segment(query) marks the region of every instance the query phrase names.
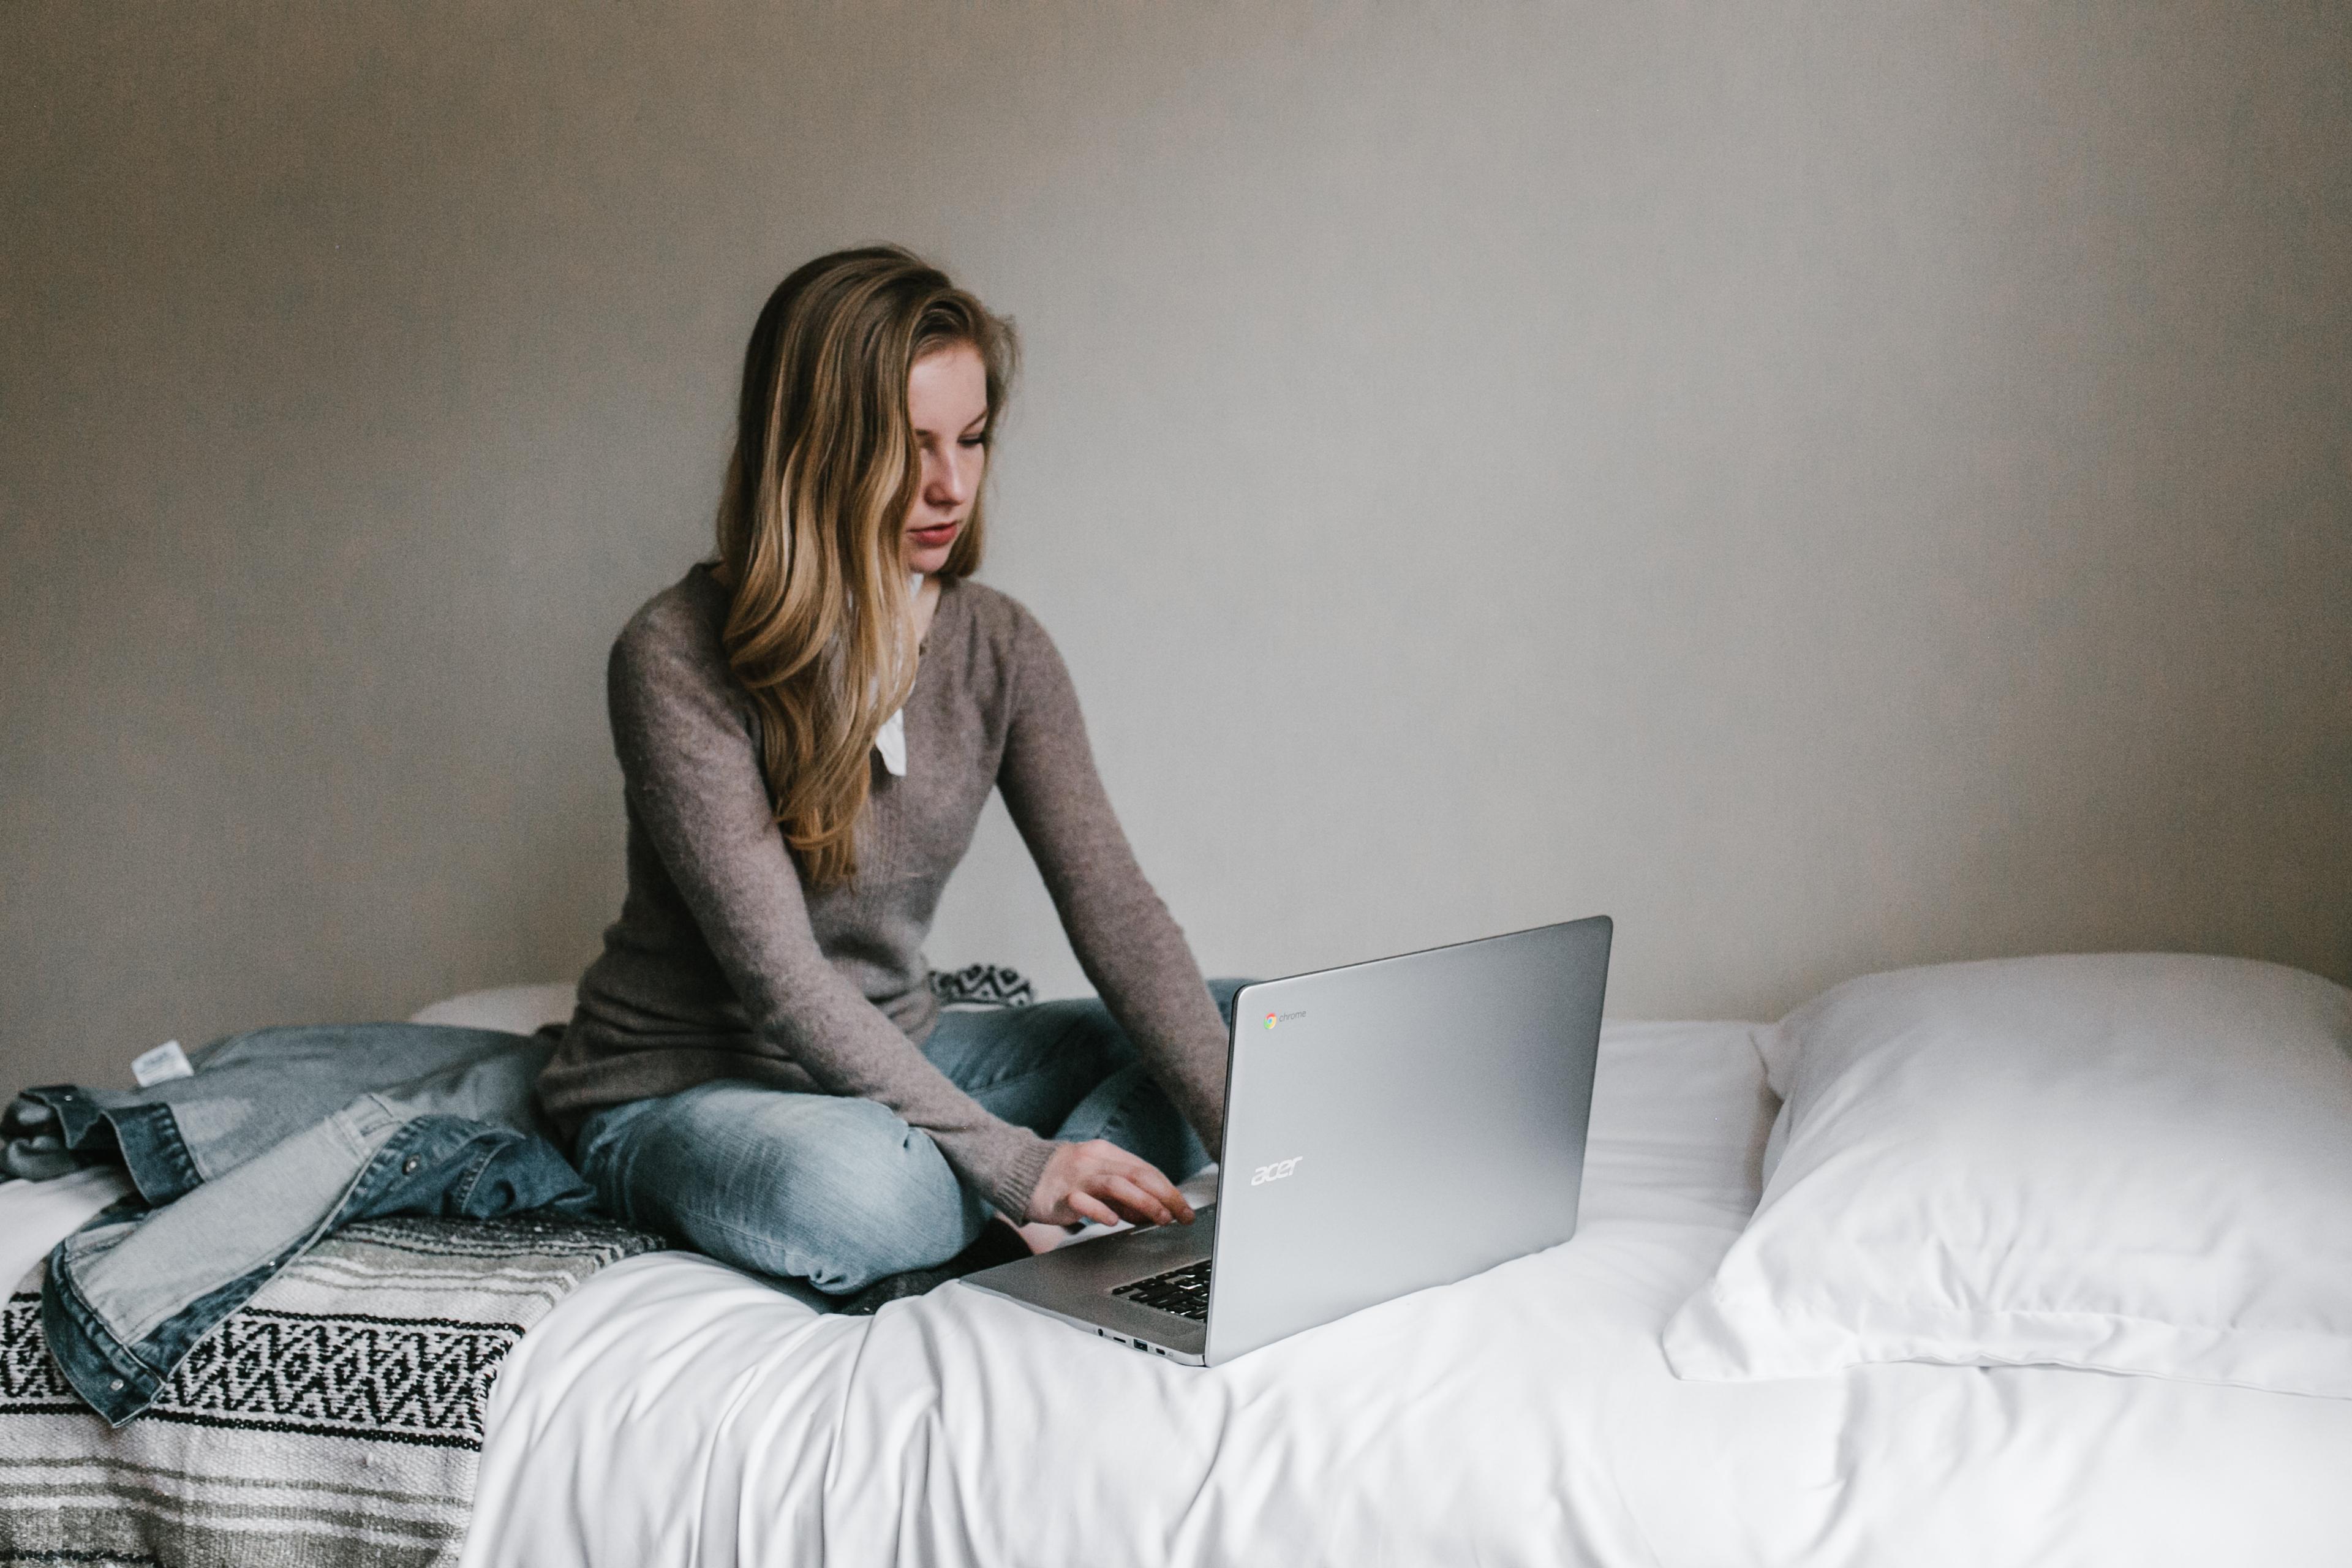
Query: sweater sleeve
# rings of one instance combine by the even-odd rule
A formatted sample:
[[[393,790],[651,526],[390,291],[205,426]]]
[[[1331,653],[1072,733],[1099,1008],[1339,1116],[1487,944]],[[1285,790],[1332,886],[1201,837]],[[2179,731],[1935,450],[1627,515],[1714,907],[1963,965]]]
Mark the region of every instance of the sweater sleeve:
[[[1215,1155],[1222,1143],[1228,1035],[1181,931],[1140,870],[1099,780],[1067,668],[1042,626],[1024,611],[1017,618],[1014,697],[998,783],[1011,816],[1034,859],[1086,976],[1137,1047],[1152,1076]]]
[[[814,936],[798,871],[773,817],[749,721],[704,651],[659,636],[626,636],[615,646],[608,670],[610,716],[628,800],[685,900],[762,1045],[802,1065],[826,1091],[877,1100],[932,1138],[952,1166],[1007,1215],[1021,1220],[1052,1150],[1047,1141],[992,1116],[936,1068],[909,1038],[827,961]]]

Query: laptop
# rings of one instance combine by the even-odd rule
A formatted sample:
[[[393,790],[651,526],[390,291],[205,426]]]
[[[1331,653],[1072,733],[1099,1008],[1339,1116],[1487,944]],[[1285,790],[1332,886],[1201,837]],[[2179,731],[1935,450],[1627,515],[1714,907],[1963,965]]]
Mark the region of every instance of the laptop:
[[[1193,1223],[1127,1230],[971,1274],[963,1281],[1139,1351],[1191,1365],[1217,1365],[1271,1342],[1413,1290],[1454,1281],[1570,1238],[1575,1229],[1612,922],[1603,915],[1248,986],[1235,999],[1217,1202],[1198,1207]]]

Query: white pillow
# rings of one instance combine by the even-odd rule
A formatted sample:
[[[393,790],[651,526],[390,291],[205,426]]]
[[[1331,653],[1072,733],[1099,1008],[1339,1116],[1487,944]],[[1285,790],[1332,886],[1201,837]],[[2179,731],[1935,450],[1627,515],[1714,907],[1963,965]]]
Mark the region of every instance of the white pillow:
[[[414,1014],[409,1022],[496,1029],[530,1036],[544,1024],[567,1021],[573,1013],[576,985],[568,982],[513,985],[469,993],[437,1002]]]
[[[1828,991],[1766,1035],[1767,1074],[1785,1101],[1772,1135],[1760,1206],[1706,1284],[1668,1322],[1663,1346],[1683,1378],[1736,1380],[1822,1374],[1864,1363],[1910,1361],[1982,1365],[2045,1363],[2352,1398],[2352,993],[2305,972],[2246,960],[2118,953],[1949,964],[1865,977]]]

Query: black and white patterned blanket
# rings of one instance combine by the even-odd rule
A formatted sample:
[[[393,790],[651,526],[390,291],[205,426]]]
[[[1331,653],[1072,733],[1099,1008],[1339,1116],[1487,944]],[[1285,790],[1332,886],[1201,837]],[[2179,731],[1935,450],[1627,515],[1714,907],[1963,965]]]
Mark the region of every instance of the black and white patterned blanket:
[[[515,1341],[571,1290],[605,1265],[661,1246],[655,1237],[598,1221],[529,1214],[493,1222],[404,1218],[356,1222],[312,1249],[201,1341],[147,1413],[115,1431],[75,1397],[50,1359],[39,1325],[38,1272],[0,1309],[0,1564],[415,1568],[456,1562],[465,1536],[492,1383]]]
[[[1035,1000],[1033,984],[1013,968],[976,963],[952,972],[934,971],[929,973],[929,986],[944,1008],[1024,1007]]]

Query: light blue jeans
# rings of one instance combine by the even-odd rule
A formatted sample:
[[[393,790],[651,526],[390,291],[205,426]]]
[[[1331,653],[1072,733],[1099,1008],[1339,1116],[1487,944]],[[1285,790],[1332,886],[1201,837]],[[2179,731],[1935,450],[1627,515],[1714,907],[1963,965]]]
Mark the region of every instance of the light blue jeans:
[[[848,1294],[886,1275],[941,1264],[975,1241],[992,1209],[961,1180],[929,1137],[878,1102],[856,1097],[782,1091],[731,1079],[599,1110],[580,1127],[573,1159],[613,1214],[753,1273],[803,1279],[827,1294]],[[1145,1159],[1179,1183],[1206,1164],[1211,1155],[1144,1068],[1132,1044],[1101,1003],[1090,998],[944,1014],[921,1049],[936,1067],[995,1116],[1060,1142],[1105,1139]],[[1209,988],[1229,1028],[1234,994],[1246,981],[1215,980]]]

